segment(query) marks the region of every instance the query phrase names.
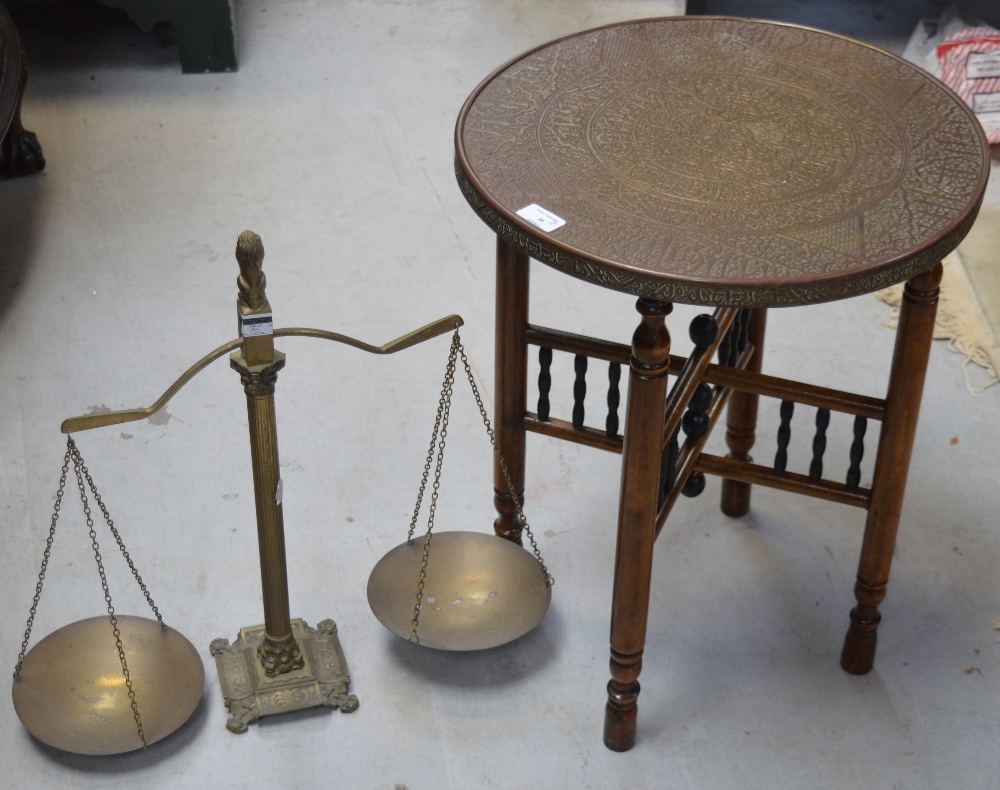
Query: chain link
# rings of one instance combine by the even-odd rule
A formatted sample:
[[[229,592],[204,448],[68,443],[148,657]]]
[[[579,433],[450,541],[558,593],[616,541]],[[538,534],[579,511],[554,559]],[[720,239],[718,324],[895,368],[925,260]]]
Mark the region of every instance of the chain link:
[[[415,643],[419,642],[417,631],[430,552],[430,548],[438,498],[453,388],[459,342],[458,335],[456,330],[450,350],[430,449],[417,499],[417,503],[410,529],[411,537],[418,516],[427,481],[430,464],[436,447],[437,452],[434,477],[426,531],[409,640]]]
[[[50,557],[71,461],[82,504],[107,608],[138,735],[144,747],[147,745],[135,694],[128,667],[118,622],[114,609],[87,495],[88,485],[129,567],[161,626],[166,628],[159,611],[138,572],[111,517],[98,492],[96,486],[72,437],[67,435],[67,445],[47,540],[42,562],[20,652],[13,677],[18,680],[25,656]]]
[[[162,617],[125,546],[123,541],[102,499],[78,449],[74,444],[72,451],[75,466],[77,462],[102,513],[106,523],[113,535],[121,552],[150,607],[159,623],[162,629],[167,629]]]
[[[129,672],[119,629],[95,530],[94,523],[88,501],[83,477],[84,469],[81,456],[70,438],[69,443],[73,451],[74,470],[97,566],[119,657],[138,734],[143,746],[147,746],[133,686]]]
[[[39,601],[55,535],[56,528],[60,513],[69,466],[72,455],[72,439],[69,440],[61,471],[49,532],[32,603],[27,621],[23,640],[15,669],[13,675],[14,680],[17,681],[22,667]]]
[[[449,382],[449,375],[453,376],[454,367],[455,345],[453,339],[452,348],[449,355],[449,360],[438,406],[427,458],[424,465],[422,477],[414,510],[407,535],[407,543],[409,544],[413,537],[418,519],[432,462],[433,462],[442,420],[447,421],[445,413],[450,407],[448,394]]]
[[[457,329],[453,336],[431,441],[408,534],[407,543],[411,542],[419,515],[432,462],[436,459],[429,512],[409,641],[419,643],[417,632],[429,558],[433,527],[437,504],[455,374],[459,356],[461,360],[503,476],[517,509],[522,528],[528,536],[534,555],[546,580],[546,587],[552,587],[554,579],[548,571],[524,513],[521,501],[512,482],[506,463],[502,456]]]
[[[523,530],[528,536],[534,554],[546,579],[546,586],[551,587],[555,580],[548,571],[531,529],[525,516],[521,499],[518,495],[511,478],[506,463],[503,458],[471,369],[466,353],[459,340],[458,350],[469,382],[492,445],[496,459],[499,465],[510,494],[517,507],[518,514]],[[454,335],[458,340],[458,330]]]

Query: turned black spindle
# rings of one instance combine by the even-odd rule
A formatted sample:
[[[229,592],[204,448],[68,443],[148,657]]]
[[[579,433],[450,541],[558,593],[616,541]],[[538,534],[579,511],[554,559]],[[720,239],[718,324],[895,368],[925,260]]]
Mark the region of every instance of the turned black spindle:
[[[848,489],[855,489],[859,487],[861,475],[860,466],[864,451],[864,444],[863,440],[867,429],[867,418],[860,416],[856,416],[854,422],[854,440],[850,449],[850,466],[847,474],[846,485]]]
[[[704,436],[709,428],[710,419],[707,412],[712,403],[713,395],[712,387],[704,383],[700,383],[691,398],[681,424],[682,429],[687,437],[692,440],[697,440]],[[702,493],[705,487],[705,478],[703,473],[694,472],[689,475],[682,488],[681,493],[688,497],[695,497]]]
[[[574,403],[572,419],[573,427],[578,430],[584,428],[584,404],[586,392],[586,383],[585,378],[588,362],[588,358],[584,355],[576,355],[574,362],[576,376],[573,389],[574,395]]]
[[[691,498],[696,497],[704,491],[706,483],[706,479],[704,474],[700,472],[692,472],[689,476],[684,485],[681,492],[685,496]]]
[[[551,378],[550,369],[553,356],[553,352],[551,348],[539,347],[539,356],[540,370],[538,378],[538,387],[539,393],[537,411],[539,421],[548,421],[550,412],[549,394],[551,386]]]
[[[822,460],[826,447],[827,442],[826,437],[826,430],[829,424],[830,418],[830,409],[818,408],[816,418],[816,434],[813,441],[813,458],[810,465],[809,474],[810,480],[814,482],[821,479],[823,467]]]
[[[618,409],[620,402],[620,391],[619,384],[621,376],[621,365],[612,361],[609,365],[609,387],[607,396],[608,414],[606,421],[606,434],[610,439],[617,435],[619,424]]]
[[[676,482],[676,467],[679,451],[679,444],[678,440],[679,428],[674,431],[662,452],[661,457],[659,492],[657,510],[661,507],[666,496],[672,489]]]
[[[739,310],[720,344],[718,348],[718,356],[719,364],[731,367],[736,366],[741,350],[745,348],[748,328],[749,310]]]
[[[717,351],[718,361],[720,365],[729,365],[733,343],[734,336],[733,329],[733,325],[731,325],[724,335],[718,347]]]
[[[744,309],[739,310],[735,323],[737,326],[737,336],[736,349],[740,355],[747,347],[749,340],[749,331],[748,333],[750,314],[750,309]],[[735,365],[738,360],[738,355],[736,355],[731,364]]]
[[[777,435],[777,443],[778,447],[775,458],[774,465],[775,472],[782,473],[785,471],[787,464],[787,451],[790,440],[791,430],[790,425],[795,405],[793,401],[783,400],[780,407],[780,423]]]
[[[686,411],[682,420],[682,428],[686,436],[693,440],[697,440],[707,433],[710,421],[707,411],[711,405],[713,394],[712,388],[703,382],[698,385],[691,398]]]
[[[696,347],[702,348],[710,346],[714,342],[718,336],[719,328],[718,324],[713,316],[708,314],[700,314],[693,319],[689,326],[689,337]]]

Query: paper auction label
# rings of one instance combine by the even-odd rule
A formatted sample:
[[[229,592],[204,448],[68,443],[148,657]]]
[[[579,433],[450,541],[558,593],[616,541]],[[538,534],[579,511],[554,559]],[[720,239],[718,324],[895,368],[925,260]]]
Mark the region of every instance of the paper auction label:
[[[985,113],[1000,112],[1000,92],[994,93],[977,93],[973,95],[973,111],[978,114]]]
[[[560,217],[536,204],[532,203],[522,208],[516,212],[517,215],[535,225],[544,231],[549,232],[556,230],[566,224],[566,221]]]
[[[996,77],[1000,77],[1000,50],[994,50],[989,52],[973,52],[969,54],[966,63],[966,79],[979,79]]]
[[[273,321],[271,313],[240,316],[241,337],[251,337],[269,335],[273,334]]]

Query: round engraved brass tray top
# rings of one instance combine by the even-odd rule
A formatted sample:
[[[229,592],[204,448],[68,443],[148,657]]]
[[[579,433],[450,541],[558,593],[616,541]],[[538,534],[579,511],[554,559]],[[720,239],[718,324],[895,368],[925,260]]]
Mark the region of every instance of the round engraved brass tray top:
[[[467,531],[436,532],[430,551],[419,621],[419,644],[427,647],[457,651],[488,649],[518,639],[540,623],[549,607],[552,592],[533,555],[516,544],[495,536]],[[368,600],[373,613],[387,629],[406,640],[411,635],[417,581],[422,561],[424,540],[414,539],[393,549],[380,560],[371,573],[368,584]]]
[[[668,301],[739,306],[764,306],[818,302],[875,290],[929,269],[961,242],[976,217],[989,173],[989,151],[984,134],[967,104],[939,82],[897,56],[841,36],[794,25],[733,18],[679,17],[621,23],[568,36],[525,53],[494,72],[468,97],[456,126],[456,175],[467,201],[500,237],[534,258],[574,276],[613,289]],[[566,223],[542,229],[517,213],[533,204]]]
[[[18,678],[13,684],[13,701],[16,713],[30,733],[40,741],[64,751],[88,755],[113,755],[142,748],[109,618],[103,615],[69,624],[42,639],[26,655]],[[174,732],[190,718],[203,695],[204,671],[199,653],[185,637],[171,628],[162,628],[157,621],[140,617],[117,615],[117,621],[147,744],[157,742]]]

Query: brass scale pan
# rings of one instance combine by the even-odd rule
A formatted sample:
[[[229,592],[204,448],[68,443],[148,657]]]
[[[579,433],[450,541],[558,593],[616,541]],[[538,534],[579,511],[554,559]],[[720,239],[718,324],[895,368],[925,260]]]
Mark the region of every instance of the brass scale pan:
[[[426,647],[457,651],[487,649],[507,643],[525,634],[541,622],[550,604],[551,590],[537,561],[527,550],[499,537],[469,531],[434,532],[430,550],[417,631],[417,643]],[[395,547],[377,563],[370,576],[367,591],[370,607],[380,622],[393,633],[405,639],[410,639],[424,541],[421,537]]]
[[[41,639],[26,655],[18,678],[13,684],[12,694],[15,711],[28,731],[41,742],[66,751],[86,755],[118,754],[142,748],[108,615],[73,622]],[[151,619],[116,614],[125,655],[140,711],[146,744],[153,744],[175,731],[191,716],[201,699],[205,676],[202,662],[195,647],[178,632]]]

